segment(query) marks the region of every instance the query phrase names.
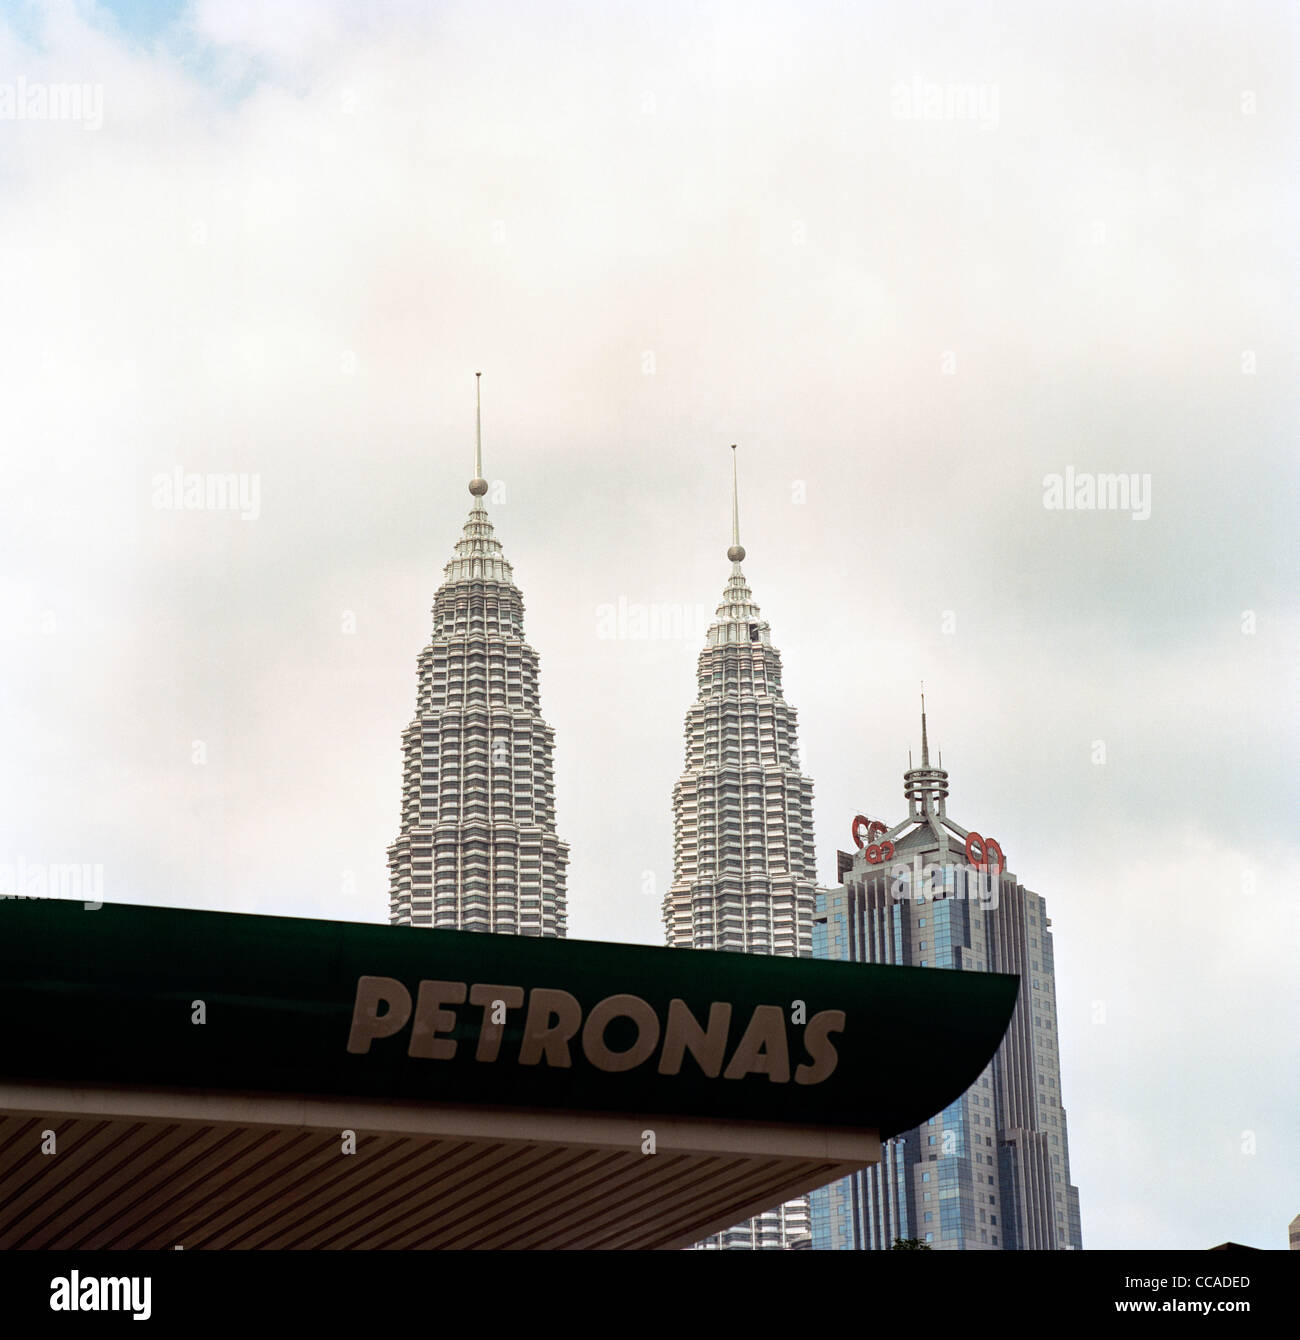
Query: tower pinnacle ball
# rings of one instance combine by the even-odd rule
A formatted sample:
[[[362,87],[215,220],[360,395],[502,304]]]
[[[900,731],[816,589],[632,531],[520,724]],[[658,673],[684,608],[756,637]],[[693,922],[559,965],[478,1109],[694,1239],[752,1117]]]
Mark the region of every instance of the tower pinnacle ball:
[[[476,497],[481,497],[487,493],[489,486],[488,481],[482,478],[475,478],[469,482],[469,492]]]
[[[746,551],[743,546],[737,545],[733,545],[728,548],[726,556],[730,562],[739,562],[743,561],[746,555]]]

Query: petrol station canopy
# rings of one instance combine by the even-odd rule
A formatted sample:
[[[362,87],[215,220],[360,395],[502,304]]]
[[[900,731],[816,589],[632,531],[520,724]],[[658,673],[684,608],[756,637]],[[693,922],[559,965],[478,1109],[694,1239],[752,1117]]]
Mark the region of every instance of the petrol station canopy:
[[[882,1140],[918,1125],[963,1093],[993,1058],[1014,1008],[1019,982],[1014,976],[138,906],[17,898],[0,902],[0,1249],[680,1248],[879,1160]]]

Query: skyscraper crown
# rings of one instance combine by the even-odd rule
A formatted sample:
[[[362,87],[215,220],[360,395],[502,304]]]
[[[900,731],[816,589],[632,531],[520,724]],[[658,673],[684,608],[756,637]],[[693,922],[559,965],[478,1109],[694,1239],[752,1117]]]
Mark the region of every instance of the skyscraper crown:
[[[946,799],[948,795],[948,773],[940,767],[931,767],[929,753],[924,694],[922,686],[921,703],[921,764],[919,768],[910,767],[904,775],[904,794],[913,817],[919,814],[941,818],[945,817]]]
[[[732,569],[713,623],[707,631],[707,645],[714,646],[735,643],[759,642],[770,645],[770,625],[763,620],[741,568],[746,552],[739,539],[738,508],[738,485],[735,453],[737,448],[733,443],[732,541],[726,553]]]
[[[445,565],[444,574],[447,583],[475,580],[493,581],[513,585],[513,567],[504,557],[501,543],[496,537],[486,509],[479,497],[469,514],[451,560]]]

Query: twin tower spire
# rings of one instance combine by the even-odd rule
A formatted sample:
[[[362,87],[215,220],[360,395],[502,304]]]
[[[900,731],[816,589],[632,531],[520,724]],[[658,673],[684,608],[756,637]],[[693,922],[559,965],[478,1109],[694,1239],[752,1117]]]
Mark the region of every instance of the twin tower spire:
[[[736,456],[737,445],[733,443],[731,449],[733,453],[732,462],[732,543],[727,552],[727,558],[734,563],[742,562],[746,556],[746,552],[739,540],[738,505],[738,490]]]
[[[483,476],[482,455],[481,407],[481,372],[476,372],[476,434],[475,457],[475,473],[469,484],[469,493],[479,500],[488,492],[489,484]],[[481,500],[477,505],[482,508]]]

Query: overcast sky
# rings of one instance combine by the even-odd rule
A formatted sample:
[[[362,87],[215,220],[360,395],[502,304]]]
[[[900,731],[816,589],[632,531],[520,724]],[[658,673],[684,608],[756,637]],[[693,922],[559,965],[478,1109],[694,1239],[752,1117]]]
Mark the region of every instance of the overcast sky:
[[[541,657],[543,714],[556,730],[558,831],[570,844],[570,935],[661,944],[660,900],[671,878],[671,799],[704,624],[728,577],[730,442],[739,443],[745,571],[780,651],[815,797],[820,878],[829,882],[858,810],[896,821],[924,678],[932,743],[942,747],[956,822],[1000,839],[1014,874],[1047,899],[1056,937],[1063,1091],[1086,1247],[1281,1246],[1300,1203],[1297,771],[1297,72],[1298,10],[1279,4],[492,4],[196,3],[171,11],[122,3],[8,7],[0,23],[0,356],[4,370],[0,862],[95,862],[109,900],[374,921],[387,919],[386,845],[397,835],[401,755],[432,598],[471,503],[475,370],[482,369],[488,507],[526,601],[526,635]],[[175,472],[244,474],[256,505],[213,511],[160,506]],[[1053,509],[1045,478],[1136,476],[1128,508]],[[602,605],[675,611],[683,637],[602,637]],[[78,107],[48,87],[87,84]]]

